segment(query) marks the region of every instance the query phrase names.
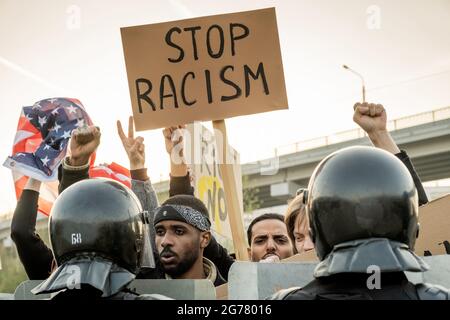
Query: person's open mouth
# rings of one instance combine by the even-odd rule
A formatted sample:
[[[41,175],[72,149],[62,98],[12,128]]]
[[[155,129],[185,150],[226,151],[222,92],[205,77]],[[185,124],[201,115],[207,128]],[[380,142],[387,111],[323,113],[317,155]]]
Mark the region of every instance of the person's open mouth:
[[[170,253],[162,253],[164,254],[160,255],[160,259],[163,264],[168,264],[173,263],[176,257],[174,254]]]

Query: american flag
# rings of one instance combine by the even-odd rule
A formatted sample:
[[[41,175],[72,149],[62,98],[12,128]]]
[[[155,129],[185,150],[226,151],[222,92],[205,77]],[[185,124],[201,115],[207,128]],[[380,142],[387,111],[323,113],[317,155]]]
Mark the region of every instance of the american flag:
[[[89,126],[93,124],[80,101],[76,99],[64,98],[54,98],[38,101],[32,106],[23,107],[19,121],[13,147],[12,155],[6,159],[4,166],[25,175],[44,182],[57,180],[57,169],[66,154],[69,139],[73,130],[79,127]]]
[[[58,194],[58,187],[57,176],[58,168],[65,156],[72,131],[79,127],[93,125],[92,121],[79,100],[68,98],[53,98],[39,101],[32,106],[23,107],[19,121],[14,141],[12,155],[6,159],[4,166],[12,170],[17,200],[19,198],[25,185],[30,177],[43,182],[40,189],[39,210],[42,214],[49,215],[52,205]],[[128,170],[115,163],[93,167],[94,159],[91,159],[90,177],[107,177],[123,183],[131,188],[130,174]]]
[[[103,164],[98,166],[94,166],[90,168],[89,173],[90,178],[101,177],[113,179],[124,184],[129,188],[131,188],[131,180],[130,171],[127,169],[114,162],[110,164]]]

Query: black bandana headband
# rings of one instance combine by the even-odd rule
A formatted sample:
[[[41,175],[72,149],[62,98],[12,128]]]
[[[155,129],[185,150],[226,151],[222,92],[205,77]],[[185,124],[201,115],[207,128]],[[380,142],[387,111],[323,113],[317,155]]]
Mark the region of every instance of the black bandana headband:
[[[198,211],[190,207],[181,205],[175,205],[171,204],[159,207],[156,211],[154,219],[154,225],[162,221],[167,220],[172,220],[184,222],[191,225],[196,228],[202,231],[209,231],[211,226],[209,219],[204,215]]]

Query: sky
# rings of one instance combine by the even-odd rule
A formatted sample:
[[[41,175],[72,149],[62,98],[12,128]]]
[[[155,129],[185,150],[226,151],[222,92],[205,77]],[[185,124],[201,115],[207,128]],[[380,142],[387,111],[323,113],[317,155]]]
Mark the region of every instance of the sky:
[[[188,0],[145,1],[141,0],[116,1],[96,0],[42,0],[36,1],[14,0],[0,0],[0,162],[10,154],[21,108],[42,99],[53,97],[71,97],[79,99],[102,132],[102,141],[97,153],[97,163],[115,161],[127,167],[128,161],[116,132],[115,120],[126,122],[132,112],[120,32],[121,27],[163,22],[210,15],[274,7],[276,11],[289,108],[285,110],[226,119],[229,142],[240,154],[243,163],[273,156],[276,147],[357,127],[352,121],[352,105],[361,99],[359,79],[341,67],[346,64],[364,75],[367,89],[367,101],[384,104],[390,119],[450,106],[450,0],[389,0],[381,1],[369,0],[286,0],[282,1]],[[152,182],[168,178],[169,160],[165,152],[162,133],[159,129],[138,133],[145,138],[147,163]],[[13,209],[16,203],[11,173],[6,167],[0,167],[0,213]]]

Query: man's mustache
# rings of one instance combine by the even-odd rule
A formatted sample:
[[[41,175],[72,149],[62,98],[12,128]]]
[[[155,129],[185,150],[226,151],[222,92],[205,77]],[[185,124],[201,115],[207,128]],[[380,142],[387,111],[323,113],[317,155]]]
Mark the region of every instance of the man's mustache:
[[[175,253],[171,250],[169,246],[165,246],[167,247],[164,247],[162,251],[159,253],[160,257],[167,257],[176,256],[176,253]]]

